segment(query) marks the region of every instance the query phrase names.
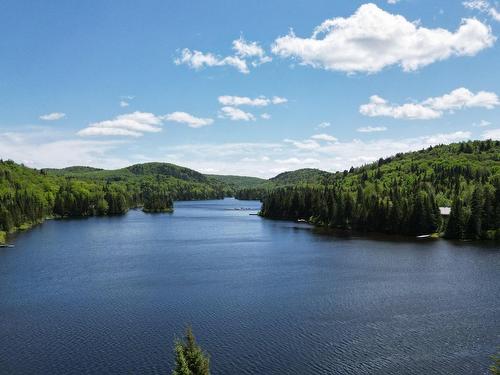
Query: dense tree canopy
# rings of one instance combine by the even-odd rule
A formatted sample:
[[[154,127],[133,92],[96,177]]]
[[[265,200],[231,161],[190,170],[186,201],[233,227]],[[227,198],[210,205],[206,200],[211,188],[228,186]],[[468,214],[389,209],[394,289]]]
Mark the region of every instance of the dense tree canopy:
[[[436,147],[386,158],[371,164],[337,173],[330,173],[314,169],[304,169],[293,172],[286,172],[268,180],[250,177],[205,175],[189,169],[166,163],[146,163],[115,170],[105,170],[88,167],[37,170],[28,168],[10,161],[0,161],[0,240],[4,241],[5,233],[37,223],[48,217],[107,215],[123,214],[132,207],[143,207],[144,211],[159,212],[172,210],[174,200],[220,199],[226,196],[235,196],[239,199],[259,199],[263,201],[261,214],[267,217],[291,219],[305,219],[317,224],[335,228],[415,235],[439,232],[452,239],[486,239],[500,238],[500,141],[487,140],[466,142]],[[439,210],[441,206],[451,207],[449,218],[441,216]]]
[[[36,170],[8,161],[0,161],[0,241],[5,242],[5,233],[21,228],[28,227],[49,217],[64,217],[123,214],[133,207],[140,207],[149,212],[164,212],[173,210],[173,200],[218,199],[232,194],[232,188],[213,178],[209,178],[195,171],[170,164],[160,163],[149,163],[112,171],[104,170],[88,167],[71,167],[59,170],[55,169]]]
[[[464,239],[500,238],[500,141],[472,141],[453,145],[433,147],[417,152],[397,155],[366,166],[332,174],[318,173],[316,181],[310,177],[312,172],[308,171],[309,181],[294,180],[292,184],[276,187],[266,187],[263,191],[263,203],[261,214],[266,217],[290,219],[305,219],[317,224],[334,228],[414,235],[444,232],[445,238]],[[441,218],[439,206],[452,206],[449,218]]]

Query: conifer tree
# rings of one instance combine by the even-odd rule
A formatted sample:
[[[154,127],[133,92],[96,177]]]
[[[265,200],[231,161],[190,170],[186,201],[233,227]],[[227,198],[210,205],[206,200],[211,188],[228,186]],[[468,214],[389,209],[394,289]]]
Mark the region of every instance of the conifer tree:
[[[176,356],[175,363],[175,368],[172,375],[210,375],[210,365],[208,356],[197,343],[193,333],[191,327],[187,327],[184,341],[176,341],[175,346],[175,352]]]

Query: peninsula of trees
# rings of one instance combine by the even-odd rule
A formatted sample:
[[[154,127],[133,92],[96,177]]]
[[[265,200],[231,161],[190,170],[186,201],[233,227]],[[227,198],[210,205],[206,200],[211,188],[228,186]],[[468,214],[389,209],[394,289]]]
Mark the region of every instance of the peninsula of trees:
[[[115,170],[106,170],[88,167],[72,167],[61,169],[32,169],[11,161],[0,161],[0,243],[5,241],[6,233],[25,228],[51,217],[62,217],[123,214],[130,208],[140,207],[147,212],[167,212],[173,210],[173,200],[220,199],[227,196],[234,196],[239,199],[260,199],[263,203],[261,213],[264,217],[295,220],[303,219],[315,224],[332,228],[411,235],[436,233],[452,239],[500,239],[500,141],[475,141],[432,147],[421,151],[395,155],[361,167],[334,173],[311,169],[286,172],[267,180],[252,177],[205,175],[190,169],[166,163],[146,163]],[[441,216],[439,207],[451,207],[450,216]]]

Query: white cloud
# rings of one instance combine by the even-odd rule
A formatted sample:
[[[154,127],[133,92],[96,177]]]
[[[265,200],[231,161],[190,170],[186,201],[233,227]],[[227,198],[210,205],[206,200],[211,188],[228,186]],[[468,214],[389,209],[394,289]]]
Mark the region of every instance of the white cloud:
[[[226,106],[239,106],[243,105],[252,106],[269,106],[270,100],[263,96],[258,97],[253,99],[248,97],[234,96],[225,95],[223,96],[219,96],[218,99],[219,103]]]
[[[440,97],[430,98],[421,103],[424,105],[440,111],[451,111],[466,108],[472,108],[474,107],[490,109],[500,105],[500,101],[497,95],[492,92],[480,91],[475,94],[469,90],[462,87]]]
[[[399,2],[399,0],[387,0],[387,3],[390,4],[395,4]]]
[[[212,118],[199,118],[185,112],[174,112],[161,117],[164,119],[164,120],[187,124],[188,126],[193,128],[197,128],[210,125],[214,122]]]
[[[54,121],[62,119],[66,117],[66,114],[64,113],[58,112],[55,112],[51,113],[42,115],[39,117],[41,120],[48,121]]]
[[[373,117],[385,116],[397,119],[433,119],[441,117],[441,113],[432,109],[419,104],[406,104],[399,106],[391,105],[384,99],[374,94],[370,99],[369,103],[360,106],[360,113],[366,116]]]
[[[136,137],[141,135],[146,132],[160,132],[161,130],[162,118],[151,113],[141,112],[136,111],[132,113],[120,115],[111,120],[107,120],[89,124],[87,128],[80,130],[77,134],[81,136],[95,136],[99,135],[104,136],[131,136]]]
[[[486,11],[489,9],[490,5],[488,1],[484,0],[473,0],[471,1],[464,1],[463,3],[464,7],[468,8],[469,9],[474,9],[482,11]]]
[[[76,134],[83,136],[124,136],[139,137],[143,135],[143,133],[136,131],[129,130],[120,128],[96,127],[89,127],[81,130]]]
[[[500,129],[491,129],[483,132],[482,137],[484,139],[500,140]]]
[[[316,126],[318,127],[316,128],[327,128],[331,126],[331,123],[329,122],[322,122]]]
[[[491,5],[489,1],[483,0],[473,0],[469,1],[464,1],[462,4],[467,8],[473,10],[477,10],[483,13],[486,13],[490,15],[495,21],[499,21],[500,23],[500,12],[496,10],[496,8]]]
[[[500,12],[495,9],[496,8],[491,8],[489,11],[490,16],[496,21],[500,22]]]
[[[222,118],[227,118],[233,121],[255,121],[255,116],[252,114],[244,111],[238,108],[230,106],[225,106],[220,109],[219,117]]]
[[[262,115],[261,113],[261,118],[265,120],[267,120],[271,119],[271,115],[267,113],[263,113]]]
[[[123,100],[122,99],[119,103],[120,107],[128,107],[129,105],[129,103],[127,101]]]
[[[185,47],[181,52],[181,56],[175,59],[174,62],[177,65],[185,64],[194,69],[199,70],[205,67],[226,66],[231,66],[235,68],[240,72],[247,75],[249,71],[246,61],[237,56],[231,56],[223,57],[217,56],[211,53],[204,53],[196,50],[192,51]]]
[[[326,134],[322,133],[324,134],[316,134],[310,137],[312,138],[310,139],[319,140],[331,142],[336,142],[338,139],[336,137]]]
[[[352,16],[345,18],[340,17],[326,20],[316,28],[310,38],[302,38],[295,35],[292,30],[288,35],[276,39],[272,47],[272,53],[284,58],[296,58],[304,65],[330,70],[342,71],[350,73],[361,72],[373,73],[393,65],[400,65],[404,71],[413,71],[429,64],[455,56],[472,56],[484,49],[492,46],[496,39],[493,35],[490,27],[473,18],[464,19],[458,29],[454,33],[442,28],[431,29],[423,27],[417,22],[411,22],[400,15],[394,15],[381,9],[374,4],[363,4]]]
[[[365,127],[361,127],[357,129],[357,132],[365,133],[378,132],[382,132],[387,131],[387,128],[382,126],[372,127],[374,126],[369,126]]]
[[[397,105],[391,104],[386,100],[376,95],[371,96],[369,103],[360,106],[360,113],[366,116],[373,117],[383,116],[395,118],[396,119],[423,120],[439,118],[447,111],[451,112],[467,108],[482,108],[491,109],[500,105],[500,100],[496,94],[492,92],[480,91],[475,94],[469,90],[462,87],[442,96],[438,97],[429,98],[419,103],[409,103],[401,105]]]
[[[471,139],[471,133],[466,131],[436,134],[410,138],[388,138],[364,141],[357,139],[343,141],[319,143],[312,139],[298,140],[287,139],[282,142],[271,143],[267,142],[214,144],[191,144],[179,145],[165,148],[160,156],[149,158],[155,160],[163,160],[172,162],[198,170],[222,174],[249,175],[265,177],[271,177],[284,171],[313,166],[324,170],[333,171],[348,169],[352,166],[357,166],[399,153],[418,150],[432,146]],[[255,155],[266,155],[261,158]]]
[[[272,61],[271,57],[267,56],[263,48],[256,42],[247,42],[242,36],[238,39],[233,41],[233,50],[235,51],[236,55],[243,59],[252,58],[256,58],[251,62],[254,67]]]
[[[210,53],[206,53],[195,50],[192,51],[187,48],[182,49],[180,56],[174,59],[174,63],[177,65],[185,64],[194,69],[198,70],[205,67],[230,66],[235,67],[240,73],[247,74],[250,72],[248,64],[254,67],[256,67],[265,63],[272,61],[271,57],[267,56],[263,48],[256,42],[252,42],[246,41],[242,36],[240,38],[232,42],[232,48],[236,54],[224,57],[223,57]]]
[[[276,104],[274,105],[286,103],[288,102],[288,99],[282,97],[274,96],[272,99],[272,104]]]
[[[0,133],[0,158],[13,160],[35,168],[42,168],[49,167],[60,168],[75,165],[88,165],[97,167],[114,168],[123,167],[130,164],[130,162],[115,156],[111,156],[110,153],[116,150],[119,146],[123,146],[125,142],[119,141],[94,141],[78,139],[60,139],[62,133],[48,133],[44,131],[35,130],[31,130],[26,132],[10,132]]]
[[[219,103],[226,106],[233,106],[233,107],[246,105],[247,106],[263,107],[267,106],[271,104],[275,104],[276,105],[286,103],[288,99],[281,97],[275,96],[271,98],[268,98],[262,95],[256,98],[253,98],[238,96],[223,95],[218,97]]]

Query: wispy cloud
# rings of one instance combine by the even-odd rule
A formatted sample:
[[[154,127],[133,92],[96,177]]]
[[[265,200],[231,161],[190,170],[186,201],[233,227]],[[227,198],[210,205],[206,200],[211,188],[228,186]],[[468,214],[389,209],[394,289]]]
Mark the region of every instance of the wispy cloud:
[[[255,117],[252,113],[246,112],[236,107],[229,106],[225,106],[220,109],[219,116],[221,118],[225,118],[229,119],[233,121],[255,121]]]
[[[167,160],[199,170],[214,173],[244,175],[252,175],[264,177],[270,177],[287,170],[293,170],[306,167],[313,167],[331,171],[348,169],[352,166],[357,166],[377,160],[381,157],[391,156],[399,152],[418,150],[431,146],[461,141],[471,139],[472,133],[465,131],[458,131],[450,133],[440,133],[410,138],[388,138],[364,141],[357,139],[343,141],[339,140],[331,142],[311,138],[300,140],[285,139],[281,142],[228,143],[220,144],[190,144],[173,146],[164,149],[164,155],[168,155]]]
[[[271,57],[267,56],[263,48],[256,42],[251,42],[247,41],[242,37],[232,42],[232,48],[235,54],[223,57],[209,52],[207,53],[187,48],[182,49],[179,56],[173,60],[176,65],[186,65],[196,70],[208,67],[216,67],[229,66],[235,68],[241,73],[246,74],[250,73],[249,65],[255,67],[271,61]]]
[[[331,126],[331,123],[329,122],[322,122],[316,126],[318,127],[316,128],[322,129],[327,128]]]
[[[472,0],[470,1],[464,1],[462,4],[467,8],[473,10],[477,10],[483,13],[489,14],[493,20],[500,22],[500,12],[493,6],[492,6],[490,2],[485,0]]]
[[[371,126],[366,126],[368,127],[361,127],[357,129],[357,132],[366,133],[378,132],[382,132],[387,131],[387,127],[379,126],[375,127]]]
[[[206,126],[213,124],[214,120],[210,118],[202,118],[196,117],[188,113],[184,112],[174,112],[161,117],[167,121],[170,121],[187,124],[190,127],[194,128],[198,128]]]
[[[42,115],[39,117],[41,120],[48,121],[54,121],[62,119],[66,117],[66,114],[61,112],[55,112],[51,113]]]
[[[32,130],[24,132],[8,132],[0,133],[0,143],[1,157],[5,159],[11,159],[29,166],[37,168],[52,167],[65,167],[73,165],[88,165],[97,167],[114,168],[126,166],[131,161],[111,155],[116,149],[125,145],[123,141],[94,141],[79,139],[60,139],[64,134],[56,134],[52,133],[48,134],[44,131],[35,131]]]
[[[143,133],[152,133],[161,131],[162,118],[151,113],[141,112],[136,112],[120,115],[111,120],[102,121],[89,124],[87,128],[80,130],[77,134],[81,136],[127,136],[138,137],[143,135]]]
[[[331,142],[336,142],[338,139],[335,137],[331,135],[322,133],[323,134],[316,134],[310,137],[312,138],[310,139],[319,140]]]

